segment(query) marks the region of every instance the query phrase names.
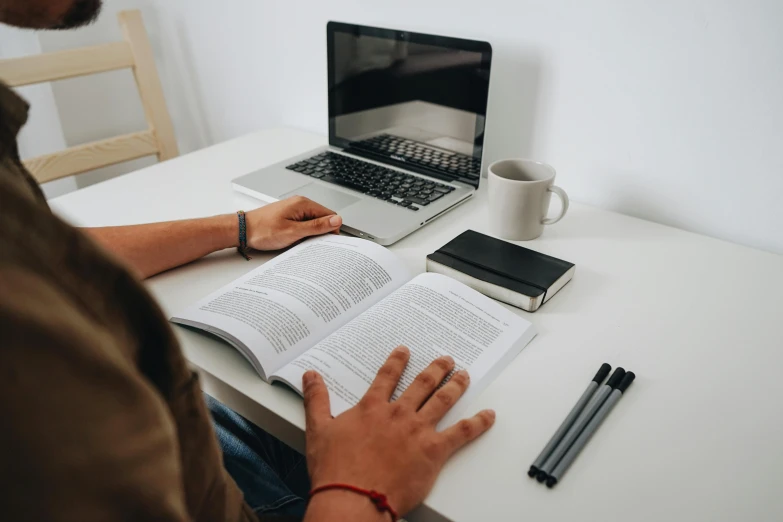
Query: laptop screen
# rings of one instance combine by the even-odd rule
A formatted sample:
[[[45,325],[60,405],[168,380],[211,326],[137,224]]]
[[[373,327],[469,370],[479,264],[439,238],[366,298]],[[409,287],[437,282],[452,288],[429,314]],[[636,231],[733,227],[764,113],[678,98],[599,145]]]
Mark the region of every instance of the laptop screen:
[[[489,43],[332,22],[327,25],[329,120],[330,144],[365,157],[445,180],[457,180],[477,186],[480,179],[490,74],[491,48]]]

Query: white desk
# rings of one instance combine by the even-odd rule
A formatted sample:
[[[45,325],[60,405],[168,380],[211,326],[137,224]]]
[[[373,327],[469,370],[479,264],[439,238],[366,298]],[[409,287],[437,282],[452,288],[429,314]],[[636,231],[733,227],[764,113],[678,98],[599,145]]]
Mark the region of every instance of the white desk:
[[[415,520],[450,518],[458,521],[611,520],[625,517],[637,521],[685,520],[694,521],[783,520],[783,281],[782,257],[574,203],[567,217],[526,246],[577,263],[575,279],[536,314],[522,314],[537,325],[539,335],[470,408],[496,408],[499,420],[489,433],[450,461],[424,506],[408,518]],[[258,132],[58,198],[50,202],[57,213],[78,225],[114,225],[193,217],[250,208],[258,204],[231,191],[230,179],[324,143],[324,137],[287,129]],[[175,328],[190,361],[205,374],[205,387],[255,422],[302,450],[304,419],[301,400],[286,388],[264,384],[236,351],[205,336]],[[603,361],[635,371],[638,379],[563,480],[553,491],[526,477],[527,468]],[[148,286],[168,312],[181,308],[264,262],[269,256],[256,255],[250,263],[229,250],[151,279]],[[414,270],[423,272],[425,256],[468,227],[487,232],[484,192],[473,200],[391,247]]]

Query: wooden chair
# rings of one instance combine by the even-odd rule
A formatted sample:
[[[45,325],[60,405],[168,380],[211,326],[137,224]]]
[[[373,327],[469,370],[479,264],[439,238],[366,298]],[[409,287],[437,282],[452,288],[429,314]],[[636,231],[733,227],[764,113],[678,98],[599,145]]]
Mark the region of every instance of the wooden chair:
[[[132,68],[149,128],[142,131],[80,145],[58,152],[26,160],[24,164],[39,183],[43,183],[98,168],[155,154],[160,161],[178,156],[178,151],[173,126],[165,102],[162,89],[155,65],[151,47],[139,10],[119,12],[118,17],[125,41],[13,59],[0,60],[0,78],[11,87],[15,87],[87,75],[126,68]]]

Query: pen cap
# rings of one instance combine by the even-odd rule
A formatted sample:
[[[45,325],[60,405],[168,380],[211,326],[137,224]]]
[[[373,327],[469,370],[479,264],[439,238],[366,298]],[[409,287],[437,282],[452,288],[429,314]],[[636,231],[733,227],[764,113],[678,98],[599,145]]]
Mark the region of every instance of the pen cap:
[[[608,380],[606,385],[613,389],[617,387],[625,374],[625,370],[621,367],[617,367],[614,372]]]
[[[604,380],[607,376],[611,370],[611,366],[607,363],[603,363],[593,379],[593,381],[600,385]]]
[[[635,378],[635,374],[632,372],[627,372],[622,379],[616,389],[622,393],[628,388]]]

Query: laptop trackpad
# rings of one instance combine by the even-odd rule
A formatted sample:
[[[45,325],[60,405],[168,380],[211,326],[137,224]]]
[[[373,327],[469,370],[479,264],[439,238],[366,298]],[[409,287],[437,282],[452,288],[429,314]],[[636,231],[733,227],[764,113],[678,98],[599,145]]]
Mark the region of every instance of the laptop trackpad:
[[[338,211],[360,200],[360,198],[355,197],[346,193],[328,188],[318,184],[310,183],[281,196],[280,199],[284,199],[291,196],[300,195],[308,198],[334,211]]]

